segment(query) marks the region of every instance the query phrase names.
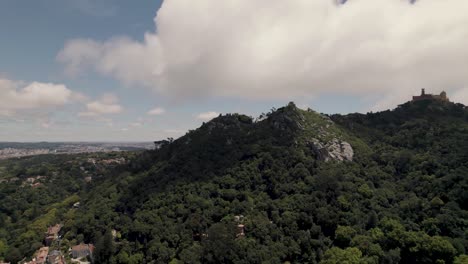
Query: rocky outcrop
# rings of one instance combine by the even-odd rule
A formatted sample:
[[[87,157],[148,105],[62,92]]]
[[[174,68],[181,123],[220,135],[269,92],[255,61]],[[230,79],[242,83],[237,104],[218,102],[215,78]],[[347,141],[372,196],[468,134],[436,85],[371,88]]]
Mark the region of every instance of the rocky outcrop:
[[[213,130],[238,130],[244,127],[252,125],[253,121],[252,118],[244,115],[236,114],[227,114],[225,115],[221,115],[204,124],[203,127],[207,130],[208,134],[211,134]]]
[[[272,125],[275,129],[284,131],[289,129],[298,130],[303,130],[304,126],[301,122],[294,119],[287,115],[277,115],[279,116],[275,116],[271,122]],[[302,116],[300,120],[303,121],[303,118]]]
[[[327,161],[333,160],[342,161],[353,161],[354,151],[352,147],[348,142],[339,140],[338,139],[334,139],[326,143],[325,144],[314,138],[311,143],[311,147],[316,155],[318,160]]]
[[[268,122],[274,130],[289,133],[293,133],[295,139],[294,142],[297,146],[309,146],[313,151],[317,159],[323,161],[329,161],[333,160],[342,161],[353,161],[354,151],[351,145],[342,139],[346,138],[344,134],[327,115],[321,114],[309,109],[305,111],[298,108],[293,103],[289,103],[286,107],[281,108],[268,115]]]
[[[301,130],[305,130],[305,118],[304,116],[295,105],[295,104],[291,102],[286,107],[278,109],[272,114],[268,118],[270,123],[274,129],[283,131],[290,130],[294,131]]]

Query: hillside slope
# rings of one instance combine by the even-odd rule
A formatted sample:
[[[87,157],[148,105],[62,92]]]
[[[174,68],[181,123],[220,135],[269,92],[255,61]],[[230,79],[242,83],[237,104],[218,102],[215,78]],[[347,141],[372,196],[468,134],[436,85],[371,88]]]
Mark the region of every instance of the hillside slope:
[[[314,112],[301,110],[291,104],[270,113],[258,121],[238,114],[221,116],[156,151],[147,153],[133,163],[133,173],[122,187],[122,181],[107,184],[115,186],[117,195],[109,207],[97,209],[103,218],[95,221],[96,227],[81,231],[92,240],[94,230],[110,227],[119,230],[129,247],[117,249],[116,262],[126,252],[143,253],[145,261],[160,263],[178,260],[184,263],[282,263],[286,261],[297,263],[311,263],[331,261],[349,254],[360,263],[431,263],[440,260],[450,263],[467,249],[467,159],[468,131],[467,112],[464,106],[434,102],[407,103],[396,110],[364,115],[333,116],[332,119]],[[236,237],[238,224],[244,225],[245,237]],[[123,214],[126,220],[121,223],[112,219]],[[107,219],[101,212],[110,212]],[[93,207],[85,209],[92,214]]]
[[[325,116],[310,110],[302,110],[291,104],[275,110],[256,120],[243,115],[235,114],[220,116],[174,141],[159,142],[160,149],[145,152],[133,159],[127,167],[120,167],[93,182],[80,195],[81,207],[57,220],[64,223],[64,239],[96,244],[95,262],[100,263],[340,263],[346,260],[352,263],[457,263],[468,249],[468,202],[468,111],[463,105],[428,101],[405,104],[394,110],[377,113]],[[104,239],[113,228],[118,234],[114,242]]]

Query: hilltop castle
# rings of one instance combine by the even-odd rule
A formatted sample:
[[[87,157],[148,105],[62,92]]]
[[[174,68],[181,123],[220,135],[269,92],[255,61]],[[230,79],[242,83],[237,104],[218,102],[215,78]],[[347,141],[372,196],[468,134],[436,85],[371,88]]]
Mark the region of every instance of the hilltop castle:
[[[425,93],[425,89],[423,88],[421,92],[421,95],[417,96],[413,96],[412,102],[413,101],[430,100],[437,100],[449,102],[449,100],[445,91],[441,91],[440,95],[427,94]]]

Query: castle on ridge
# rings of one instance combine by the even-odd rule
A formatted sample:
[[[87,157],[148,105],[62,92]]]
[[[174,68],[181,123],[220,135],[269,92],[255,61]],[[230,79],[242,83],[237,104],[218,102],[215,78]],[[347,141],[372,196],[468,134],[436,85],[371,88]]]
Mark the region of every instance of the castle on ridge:
[[[449,100],[445,91],[442,91],[439,95],[427,94],[425,93],[425,89],[423,88],[421,92],[421,95],[417,96],[413,96],[412,100],[413,102],[417,101],[426,100],[438,100],[442,101],[449,102]]]

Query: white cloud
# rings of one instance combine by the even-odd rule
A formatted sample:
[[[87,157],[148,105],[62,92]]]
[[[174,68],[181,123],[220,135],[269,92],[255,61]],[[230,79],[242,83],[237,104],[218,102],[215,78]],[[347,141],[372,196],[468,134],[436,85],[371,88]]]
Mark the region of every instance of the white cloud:
[[[219,114],[219,113],[211,111],[212,112],[205,112],[201,113],[196,116],[196,119],[206,121],[208,121],[220,115]]]
[[[73,92],[71,98],[71,100],[75,102],[84,103],[88,101],[89,101],[89,97],[82,93],[78,92]]]
[[[40,123],[40,125],[41,127],[47,129],[53,126],[54,124],[53,122],[49,120],[46,120]]]
[[[134,122],[129,125],[132,127],[139,127],[143,126],[143,123],[139,122]]]
[[[308,0],[244,0],[230,1],[208,0],[189,1],[185,0],[164,1],[155,19],[157,33],[147,33],[142,42],[126,38],[116,38],[103,42],[79,39],[69,41],[58,55],[58,60],[64,63],[68,72],[77,73],[89,66],[101,74],[112,76],[128,84],[138,84],[172,96],[193,97],[209,95],[245,98],[284,99],[313,96],[328,93],[352,94],[365,96],[376,95],[385,98],[389,96],[402,98],[423,87],[435,91],[446,90],[450,93],[468,85],[468,26],[468,0],[431,0],[417,1],[414,5],[402,0],[349,0],[345,5],[336,5],[336,1]]]
[[[18,111],[35,110],[45,110],[62,106],[72,101],[73,92],[64,85],[63,84],[43,83],[37,82],[27,83],[0,78],[0,115],[15,115]]]
[[[101,46],[93,40],[78,39],[70,42],[66,44],[65,50],[61,51],[57,57],[59,61],[67,63],[65,71],[71,76],[79,75],[83,69],[83,67],[88,66],[100,57],[101,50]]]
[[[90,102],[86,104],[86,111],[77,114],[81,117],[98,117],[104,115],[121,113],[123,111],[123,107],[118,103],[118,97],[112,94],[105,94],[98,100]]]
[[[166,112],[164,108],[158,107],[153,109],[152,109],[146,113],[149,115],[161,115],[165,113]]]

